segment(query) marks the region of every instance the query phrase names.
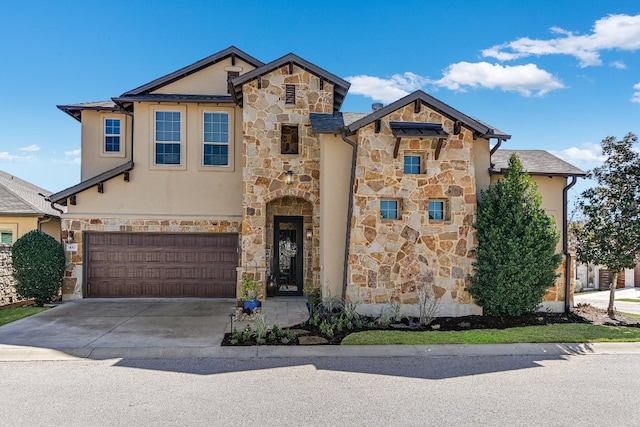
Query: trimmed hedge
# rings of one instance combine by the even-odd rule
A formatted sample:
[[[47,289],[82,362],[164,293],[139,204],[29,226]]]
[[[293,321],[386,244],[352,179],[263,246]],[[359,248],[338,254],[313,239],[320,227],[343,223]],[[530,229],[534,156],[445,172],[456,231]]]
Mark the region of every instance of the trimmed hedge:
[[[12,260],[16,291],[22,297],[26,299],[34,299],[36,305],[41,306],[51,301],[60,292],[66,264],[64,249],[61,244],[52,237],[38,230],[33,230],[17,240],[12,249]]]

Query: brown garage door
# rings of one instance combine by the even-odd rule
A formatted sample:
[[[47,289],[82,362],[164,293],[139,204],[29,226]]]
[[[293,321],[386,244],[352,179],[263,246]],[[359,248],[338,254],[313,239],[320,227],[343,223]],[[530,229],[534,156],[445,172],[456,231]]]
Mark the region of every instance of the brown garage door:
[[[238,260],[238,235],[234,233],[224,234],[166,234],[144,233],[85,233],[84,238],[86,267],[85,274],[87,287],[86,292],[87,297],[207,297],[232,298],[236,296],[236,268]]]

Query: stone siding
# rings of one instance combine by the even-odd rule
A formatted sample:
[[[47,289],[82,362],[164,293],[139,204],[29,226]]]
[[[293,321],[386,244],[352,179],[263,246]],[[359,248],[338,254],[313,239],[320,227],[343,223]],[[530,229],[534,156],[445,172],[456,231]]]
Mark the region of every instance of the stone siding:
[[[373,304],[386,304],[397,301],[413,311],[418,303],[417,287],[423,283],[432,284],[446,314],[472,314],[480,312],[465,289],[467,275],[471,273],[475,238],[472,226],[476,213],[476,190],[474,161],[472,152],[473,136],[472,131],[463,127],[460,133],[455,136],[452,121],[423,105],[420,112],[414,112],[414,105],[410,104],[383,118],[380,130],[377,134],[373,123],[361,129],[358,135],[358,152],[348,272],[347,299],[365,306]],[[444,143],[436,161],[437,138],[401,138],[397,159],[393,156],[396,140],[389,126],[389,121],[441,123],[449,137]],[[445,200],[449,207],[449,219],[444,221],[429,220],[428,203],[430,199]],[[400,201],[401,219],[393,220],[381,219],[380,199],[394,199]],[[405,153],[421,155],[425,169],[422,174],[404,174],[403,167]]]
[[[0,245],[0,306],[11,305],[19,300],[14,284],[11,253],[11,246],[5,245]]]
[[[242,234],[242,265],[264,271],[266,264],[265,250],[272,244],[273,236],[268,236],[268,216],[272,215],[267,208],[269,203],[284,198],[305,200],[311,209],[305,208],[305,228],[309,223],[314,236],[318,235],[320,220],[319,216],[320,192],[319,184],[320,172],[320,148],[318,135],[313,135],[309,121],[309,112],[331,113],[333,109],[333,85],[324,81],[322,90],[319,78],[294,64],[290,75],[288,64],[245,84],[243,91],[243,211]],[[281,148],[281,137],[282,125],[298,125],[298,154],[283,154]],[[314,237],[312,248],[313,252],[311,270],[305,272],[305,276],[318,268],[319,241]],[[295,85],[295,103],[287,104],[285,88],[289,84]],[[292,182],[287,185],[287,171],[292,171]],[[264,287],[264,277],[259,277]],[[241,280],[242,274],[237,279]]]
[[[236,220],[192,220],[164,219],[110,219],[88,218],[77,218],[73,219],[62,219],[62,240],[66,242],[71,230],[74,234],[73,242],[78,244],[78,252],[66,252],[67,264],[62,287],[62,294],[63,300],[81,298],[83,285],[83,237],[82,232],[88,231],[99,232],[136,232],[207,233],[240,233],[240,222]]]

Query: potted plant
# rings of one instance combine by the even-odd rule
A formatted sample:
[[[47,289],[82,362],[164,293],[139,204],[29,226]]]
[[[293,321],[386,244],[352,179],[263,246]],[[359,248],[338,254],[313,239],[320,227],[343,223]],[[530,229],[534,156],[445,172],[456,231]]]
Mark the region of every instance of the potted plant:
[[[258,281],[254,279],[252,275],[245,274],[242,279],[241,294],[241,299],[243,302],[243,308],[253,310],[260,306],[260,302],[259,299],[261,298],[260,291],[260,285]]]

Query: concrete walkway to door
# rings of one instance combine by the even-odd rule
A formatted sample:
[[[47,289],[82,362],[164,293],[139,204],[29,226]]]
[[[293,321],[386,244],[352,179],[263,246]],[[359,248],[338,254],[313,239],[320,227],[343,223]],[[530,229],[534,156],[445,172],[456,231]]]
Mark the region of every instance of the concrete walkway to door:
[[[134,357],[204,357],[226,351],[220,345],[225,333],[230,332],[231,322],[230,314],[235,311],[236,301],[229,299],[83,299],[55,305],[52,309],[0,327],[0,360],[20,360],[26,353],[42,355],[45,360],[48,355],[91,358]],[[279,297],[266,300],[261,309],[269,325],[292,326],[305,320],[308,316],[304,298]],[[241,327],[248,322],[241,322],[237,327]]]

